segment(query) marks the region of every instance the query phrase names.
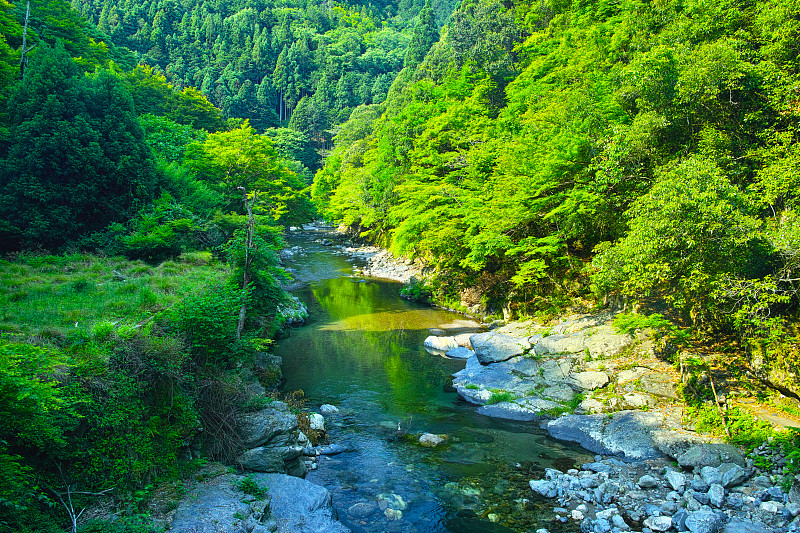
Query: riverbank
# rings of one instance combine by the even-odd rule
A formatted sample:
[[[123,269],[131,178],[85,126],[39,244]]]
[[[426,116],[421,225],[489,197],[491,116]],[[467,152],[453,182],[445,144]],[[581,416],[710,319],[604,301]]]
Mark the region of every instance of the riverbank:
[[[575,442],[597,454],[595,462],[564,471],[548,469],[542,478],[530,480],[531,490],[538,498],[553,499],[553,528],[566,527],[571,523],[588,532],[657,531],[728,532],[797,531],[800,490],[785,492],[794,482],[785,472],[786,454],[765,444],[751,456],[707,434],[697,433],[697,420],[687,417],[687,407],[682,398],[683,377],[671,360],[693,357],[697,354],[676,354],[670,345],[658,340],[651,329],[622,332],[615,325],[616,313],[607,312],[595,315],[569,316],[555,323],[513,322],[485,332],[476,321],[459,328],[433,328],[423,346],[433,355],[466,359],[466,368],[454,374],[453,385],[460,398],[476,406],[479,413],[487,416],[538,423],[555,438]],[[386,276],[393,270],[390,254],[383,251],[379,262],[365,270]],[[423,435],[426,446],[436,437],[436,446],[448,445],[440,436]],[[724,390],[723,401],[731,401],[738,391]],[[767,462],[764,454],[773,454]]]

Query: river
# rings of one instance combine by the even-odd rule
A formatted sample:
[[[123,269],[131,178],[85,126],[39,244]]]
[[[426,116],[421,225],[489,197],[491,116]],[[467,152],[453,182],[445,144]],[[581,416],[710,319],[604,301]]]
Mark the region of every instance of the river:
[[[287,243],[299,253],[286,262],[301,284],[294,292],[309,309],[310,321],[279,342],[274,352],[282,357],[286,391],[303,390],[312,410],[325,402],[337,406],[341,412],[325,417],[330,442],[350,447],[354,451],[320,458],[318,468],[308,474],[307,479],[330,490],[341,521],[355,532],[470,532],[532,531],[545,526],[552,532],[563,529],[560,523],[553,521],[552,508],[534,496],[526,483],[550,466],[563,470],[592,459],[583,449],[551,440],[537,425],[490,418],[475,414],[475,407],[461,401],[450,386],[451,374],[464,367],[464,362],[430,354],[421,347],[430,329],[464,321],[461,315],[399,299],[400,283],[352,276],[356,259],[336,248],[316,243],[325,235],[314,230],[291,234]],[[447,443],[432,450],[416,443],[420,433],[447,434]]]

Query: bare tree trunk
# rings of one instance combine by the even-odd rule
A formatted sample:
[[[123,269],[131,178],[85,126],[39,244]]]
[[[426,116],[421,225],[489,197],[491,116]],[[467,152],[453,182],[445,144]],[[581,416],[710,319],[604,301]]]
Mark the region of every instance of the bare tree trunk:
[[[27,53],[31,51],[37,45],[30,46],[32,47],[27,47],[27,34],[29,22],[30,12],[30,0],[28,0],[27,4],[22,37],[22,44],[20,50],[20,74],[24,76],[24,72],[27,65]]]
[[[238,187],[243,193],[243,201],[248,214],[248,220],[245,247],[245,256],[243,268],[242,290],[246,290],[251,278],[251,264],[252,260],[250,252],[253,246],[254,230],[254,217],[252,209],[257,197],[257,192],[254,192],[252,201],[248,202],[247,193],[245,187]],[[240,310],[236,339],[240,339],[244,328],[246,316],[246,302],[243,302]]]

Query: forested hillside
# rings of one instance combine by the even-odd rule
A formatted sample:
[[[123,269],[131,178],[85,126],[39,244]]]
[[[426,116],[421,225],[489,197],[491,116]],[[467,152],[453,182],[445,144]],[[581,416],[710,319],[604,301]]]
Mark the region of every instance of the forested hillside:
[[[247,0],[233,2],[199,0],[188,2],[153,0],[134,3],[118,0],[73,0],[72,4],[113,41],[134,51],[139,61],[157,68],[177,87],[195,86],[229,117],[246,118],[260,131],[288,123],[314,141],[316,148],[330,148],[329,129],[345,120],[355,106],[382,102],[395,76],[403,65],[415,18],[422,6],[421,1],[383,2],[331,2]],[[435,5],[440,25],[452,9],[453,0],[439,0]]]
[[[153,527],[137,519],[155,485],[178,480],[209,459],[229,459],[241,450],[234,428],[238,416],[270,401],[247,396],[250,385],[274,386],[281,369],[263,364],[263,352],[288,319],[303,315],[299,305],[280,285],[287,275],[277,264],[283,228],[315,219],[308,188],[333,126],[346,119],[353,106],[382,100],[405,60],[407,48],[432,43],[436,28],[431,6],[425,9],[427,34],[414,16],[423,7],[334,4],[125,3],[71,4],[63,0],[0,1],[0,253],[0,448],[0,531],[76,531],[78,515],[100,495],[112,498],[116,524],[82,524],[83,531],[150,531]],[[446,18],[446,2],[438,14]]]
[[[696,334],[737,335],[750,357],[748,364],[765,379],[797,390],[798,350],[797,323],[800,256],[798,120],[800,116],[798,45],[800,5],[796,0],[746,1],[691,0],[551,2],[465,0],[442,30],[442,37],[417,68],[406,68],[396,79],[385,104],[357,107],[336,138],[336,148],[314,180],[314,199],[325,216],[403,255],[419,258],[434,270],[432,288],[442,302],[521,314],[590,308],[612,302],[659,307],[679,327]]]

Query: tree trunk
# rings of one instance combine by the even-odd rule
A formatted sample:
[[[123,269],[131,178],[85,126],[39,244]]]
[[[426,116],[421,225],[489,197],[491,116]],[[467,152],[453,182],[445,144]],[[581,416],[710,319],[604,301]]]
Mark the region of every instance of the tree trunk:
[[[257,196],[257,192],[254,192],[252,201],[248,202],[247,193],[245,187],[238,187],[243,193],[243,201],[248,214],[248,219],[245,246],[245,256],[243,268],[243,273],[242,288],[245,292],[251,279],[251,264],[252,260],[250,252],[253,246],[254,230],[254,217],[252,208],[256,201]],[[244,328],[246,316],[246,302],[243,302],[240,310],[236,338],[240,339]]]

